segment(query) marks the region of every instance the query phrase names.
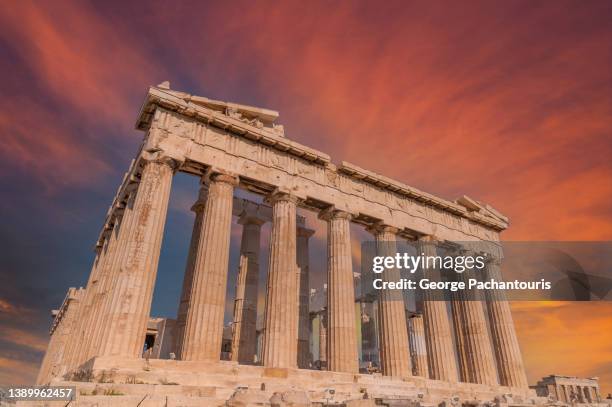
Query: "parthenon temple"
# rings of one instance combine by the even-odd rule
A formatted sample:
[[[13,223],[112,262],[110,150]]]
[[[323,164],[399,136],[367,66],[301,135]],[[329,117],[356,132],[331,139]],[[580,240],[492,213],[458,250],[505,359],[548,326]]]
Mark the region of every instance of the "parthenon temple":
[[[424,293],[417,309],[410,311],[386,289],[373,299],[356,295],[350,225],[364,227],[382,252],[392,252],[397,242],[410,241],[432,254],[438,242],[500,242],[499,234],[508,227],[508,219],[490,206],[466,197],[448,201],[347,162],[333,164],[329,155],[288,139],[273,110],[217,101],[173,90],[165,82],[148,90],[135,126],[145,134],[141,147],[125,175],[111,204],[95,247],[95,259],[85,288],[70,288],[60,309],[55,314],[49,345],[38,376],[38,384],[73,383],[94,401],[94,389],[115,389],[127,400],[139,400],[146,394],[150,405],[321,405],[326,401],[365,406],[368,399],[384,405],[450,405],[488,403],[499,405],[533,404],[541,400],[529,386],[508,302],[498,293],[488,294],[476,302]],[[201,188],[192,208],[195,214],[190,246],[176,319],[153,318],[150,314],[173,177],[179,171],[199,178]],[[316,292],[309,287],[309,241],[314,231],[298,210],[312,213],[327,226],[327,264],[325,288]],[[241,224],[240,257],[236,281],[228,281],[232,222]],[[262,225],[270,225],[268,269],[260,265]],[[259,275],[267,270],[264,309],[258,309]],[[224,323],[226,304],[234,300],[230,328]],[[262,198],[258,202],[236,196],[239,189]],[[487,273],[500,273],[497,259],[488,264]],[[225,298],[228,284],[236,286],[235,298]],[[396,279],[397,270],[387,270],[384,279]],[[319,307],[312,304],[316,295],[324,295]]]

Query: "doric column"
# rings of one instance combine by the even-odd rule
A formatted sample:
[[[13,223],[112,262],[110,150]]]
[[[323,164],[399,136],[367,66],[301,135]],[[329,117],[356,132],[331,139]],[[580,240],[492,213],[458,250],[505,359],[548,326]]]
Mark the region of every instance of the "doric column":
[[[268,199],[273,208],[270,247],[264,329],[263,365],[267,367],[292,368],[297,367],[298,298],[296,252],[296,210],[297,198],[287,193],[275,192]]]
[[[547,386],[549,394],[553,394],[554,395],[556,400],[559,401],[561,401],[560,390],[558,385],[554,384],[548,384]]]
[[[426,345],[424,327],[423,316],[420,314],[416,314],[411,317],[408,322],[409,330],[410,351],[412,356],[413,372],[414,376],[419,376],[429,378],[428,367]]]
[[[438,380],[457,382],[459,378],[455,356],[455,348],[453,342],[451,324],[447,308],[447,303],[442,292],[435,290],[422,290],[422,309],[424,332],[427,352],[427,361],[430,378]],[[436,256],[435,239],[431,235],[420,239],[417,249],[426,256]],[[440,281],[440,270],[432,268],[423,271],[423,276],[433,281]]]
[[[319,354],[320,370],[328,370],[328,357],[327,346],[328,342],[327,337],[328,328],[327,315],[327,310],[323,310],[319,317]]]
[[[316,231],[302,227],[297,227],[297,261],[299,276],[299,312],[298,335],[298,368],[308,368],[311,360],[309,341],[310,339],[310,326],[309,303],[310,296],[309,275],[309,239]]]
[[[327,221],[328,240],[327,307],[328,328],[327,333],[327,354],[328,370],[353,373],[358,373],[358,354],[357,350],[355,303],[350,234],[350,223],[351,215],[343,211],[332,209],[321,213],[320,218]]]
[[[214,173],[209,178],[209,188],[208,197],[206,201],[193,274],[191,294],[183,337],[181,355],[182,360],[215,361],[220,360],[225,304],[231,229],[233,197],[233,191],[238,182],[236,176]]]
[[[511,387],[527,388],[528,386],[525,370],[509,304],[503,290],[486,290],[486,301],[491,331],[499,375],[500,384]],[[486,280],[491,280],[502,281],[499,259],[492,259],[487,263]]]
[[[88,281],[80,302],[78,316],[75,317],[75,329],[73,333],[74,336],[67,347],[73,356],[67,361],[69,366],[82,364],[87,359],[88,349],[88,342],[92,335],[91,331],[95,322],[94,317],[95,310],[94,307],[95,298],[99,289],[99,282],[102,269],[102,264],[107,253],[108,243],[108,237],[112,232],[112,224],[109,229],[105,230],[107,237],[102,247],[97,247],[94,262],[90,272]]]
[[[561,401],[568,403],[570,402],[570,399],[567,388],[565,385],[561,385],[562,393],[562,399]]]
[[[380,290],[378,311],[379,331],[379,338],[381,366],[384,375],[391,376],[406,377],[412,375],[412,370],[409,352],[409,344],[403,295],[397,290]],[[375,236],[377,256],[395,256],[397,252],[396,236],[398,229],[385,225],[376,225],[369,229]],[[386,270],[380,275],[383,281],[399,281],[401,277],[398,268],[391,268]]]
[[[492,347],[487,326],[482,294],[477,289],[467,289],[469,278],[475,278],[472,270],[468,269],[461,273],[456,273],[458,280],[466,283],[466,289],[457,291],[452,293],[452,304],[454,324],[456,333],[462,379],[467,382],[492,385],[497,385],[498,383]],[[468,252],[464,252],[461,256],[472,255]]]
[[[36,384],[39,385],[48,384],[53,378],[62,376],[68,368],[67,347],[71,339],[74,339],[77,323],[76,319],[79,313],[79,306],[84,293],[83,289],[70,288],[65,299],[63,304],[55,318],[50,332],[51,336],[37,377]]]
[[[584,387],[585,396],[588,402],[589,403],[593,403],[594,400],[592,395],[591,390],[589,387]]]
[[[126,233],[127,237],[121,244],[125,246],[124,257],[121,261],[111,295],[113,299],[108,315],[110,319],[103,346],[105,355],[119,355],[127,357],[141,357],[150,310],[166,218],[172,179],[177,163],[173,160],[164,158],[144,162],[140,182],[133,203],[132,213],[133,221]]]
[[[96,257],[87,282],[86,288],[82,294],[82,298],[79,302],[79,307],[78,315],[75,316],[74,330],[71,337],[67,340],[63,357],[65,358],[65,365],[71,368],[76,367],[87,360],[88,349],[87,342],[92,336],[92,329],[97,321],[92,318],[92,308],[94,301],[95,294],[99,289],[99,280],[102,273],[103,265],[104,261],[110,256],[112,248],[109,244],[110,236],[114,235],[112,225],[107,232],[107,237],[104,242],[102,247],[97,248]]]
[[[128,224],[133,213],[133,205],[137,183],[131,183],[126,190],[132,192],[131,197],[124,202],[119,204],[119,208],[114,211],[114,225],[105,243],[103,255],[99,261],[94,282],[93,300],[86,337],[83,341],[84,353],[82,362],[100,354],[100,348],[101,338],[106,329],[103,321],[109,321],[107,317],[107,303],[117,275],[118,275],[121,256],[127,251],[126,244],[122,248],[119,240],[122,228],[124,238],[121,242],[125,242],[129,229]]]
[[[232,360],[248,364],[253,364],[256,356],[257,336],[256,330],[257,314],[257,306],[261,226],[265,222],[253,215],[243,215],[238,222],[243,225],[240,252],[240,261],[236,284],[236,295],[234,305],[232,348]]]
[[[190,300],[194,272],[204,217],[204,211],[208,192],[208,188],[206,184],[202,182],[198,195],[198,199],[191,208],[195,215],[186,266],[184,274],[181,295],[177,314],[176,343],[176,350],[178,358],[181,359],[183,339]]]
[[[100,284],[100,318],[94,329],[91,351],[91,356],[110,355],[113,351],[114,343],[111,336],[111,327],[115,318],[117,310],[123,298],[115,293],[119,288],[118,283],[119,277],[124,270],[122,266],[128,254],[130,247],[129,241],[130,237],[130,232],[135,226],[137,219],[134,209],[135,200],[138,188],[138,183],[134,182],[129,186],[129,194],[121,217],[117,219],[111,235],[108,240],[108,251],[103,264],[102,277]]]

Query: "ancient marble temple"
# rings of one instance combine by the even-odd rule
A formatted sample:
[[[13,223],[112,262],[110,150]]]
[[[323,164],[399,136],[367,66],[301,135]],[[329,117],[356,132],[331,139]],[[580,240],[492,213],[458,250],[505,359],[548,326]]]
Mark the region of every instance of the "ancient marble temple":
[[[379,363],[376,374],[360,368],[360,344],[351,250],[350,223],[365,227],[383,251],[391,252],[399,240],[410,240],[431,254],[436,242],[499,242],[499,233],[508,226],[508,219],[489,206],[465,197],[451,202],[346,162],[333,164],[329,155],[286,138],[283,126],[276,124],[277,111],[218,101],[173,90],[165,83],[149,89],[135,126],[145,133],[143,143],[125,175],[110,207],[96,245],[95,258],[86,288],[71,288],[56,315],[38,380],[39,384],[76,380],[96,381],[101,374],[113,373],[115,383],[148,382],[161,377],[183,386],[208,386],[217,398],[223,399],[239,386],[264,389],[267,382],[281,389],[285,384],[301,388],[314,400],[332,383],[344,388],[344,401],[358,394],[436,394],[440,398],[491,399],[500,394],[530,395],[509,305],[500,293],[493,293],[476,302],[425,293],[418,314],[407,313],[403,303],[384,291],[376,301],[376,347]],[[173,177],[179,171],[201,178],[201,191],[192,208],[195,218],[177,318],[172,325],[173,337],[164,344],[172,358],[160,359],[143,351],[152,322],[150,312]],[[325,352],[325,372],[312,364],[309,341],[318,340],[310,331],[308,242],[312,233],[296,209],[315,212],[327,225],[327,297],[318,349]],[[231,226],[236,217],[242,231],[236,298],[226,299]],[[257,304],[262,227],[270,224],[269,263],[263,317],[259,328]],[[224,347],[224,313],[226,302],[235,301],[229,348]],[[261,204],[234,197],[238,188],[264,197]],[[490,262],[488,273],[499,273],[496,261]]]

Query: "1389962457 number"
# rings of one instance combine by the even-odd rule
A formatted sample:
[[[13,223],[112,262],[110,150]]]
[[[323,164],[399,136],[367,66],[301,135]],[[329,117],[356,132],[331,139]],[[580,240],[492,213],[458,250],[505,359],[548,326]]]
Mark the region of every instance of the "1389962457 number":
[[[13,401],[30,401],[43,400],[47,401],[62,400],[74,400],[76,391],[75,387],[49,386],[16,386],[12,387],[0,388],[0,400]]]

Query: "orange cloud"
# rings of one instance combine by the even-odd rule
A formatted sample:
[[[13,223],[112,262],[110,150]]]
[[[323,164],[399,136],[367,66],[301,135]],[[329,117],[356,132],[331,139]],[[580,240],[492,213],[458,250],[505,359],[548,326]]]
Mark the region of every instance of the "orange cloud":
[[[13,304],[9,300],[0,297],[0,318],[5,317],[13,318],[18,316],[22,319],[25,317],[29,317],[33,314],[34,310],[18,305]]]
[[[269,106],[281,109],[281,121],[288,123],[287,136],[332,153],[335,160],[346,159],[421,188],[451,198],[464,193],[490,203],[510,216],[513,227],[503,236],[507,239],[612,239],[612,211],[606,203],[612,194],[609,134],[612,128],[611,74],[609,69],[610,23],[599,24],[586,31],[579,20],[606,10],[603,4],[566,13],[548,8],[524,10],[510,6],[494,9],[482,3],[468,10],[424,5],[412,10],[392,5],[374,12],[349,3],[331,9],[315,4],[298,12],[290,5],[241,13],[240,23],[228,23],[213,33],[189,32],[197,38],[223,44],[202,54],[194,44],[180,49],[196,61],[220,58],[227,62],[228,77],[241,76],[244,65],[254,68],[257,81],[254,87],[262,89]],[[249,38],[249,44],[232,47],[236,37]],[[520,15],[520,23],[504,24],[509,15]],[[169,33],[178,42],[183,43],[184,31]],[[545,33],[540,27],[553,24]]]
[[[13,305],[7,301],[1,298],[0,299],[0,312],[1,312],[8,315],[14,315],[18,313],[18,308]]]
[[[147,78],[154,76],[156,68],[138,45],[128,41],[126,34],[105,20],[90,6],[84,3],[71,2],[55,3],[21,2],[2,9],[0,19],[5,35],[10,35],[12,42],[17,45],[16,50],[29,66],[34,77],[42,82],[48,91],[63,103],[67,103],[83,117],[97,121],[124,120],[131,123],[134,119],[135,109],[130,102],[131,84],[140,83],[141,89],[150,84],[143,76],[142,72],[148,72]]]
[[[38,364],[24,361],[1,357],[0,358],[0,386],[17,385],[32,385],[35,381],[39,368]]]
[[[14,169],[19,169],[35,176],[48,190],[72,186],[91,185],[92,181],[98,179],[111,171],[109,164],[103,161],[95,147],[86,140],[74,137],[73,130],[59,122],[56,117],[39,105],[21,98],[19,105],[5,100],[0,101],[0,127],[5,132],[0,145],[0,155],[12,165]],[[3,174],[0,178],[9,176],[9,174]]]
[[[29,348],[35,351],[44,351],[46,350],[49,338],[48,336],[42,337],[27,330],[4,325],[2,328],[2,337],[0,338],[2,341],[25,347]]]
[[[612,361],[612,303],[606,302],[569,303],[557,302],[518,302],[512,304],[513,316],[531,384],[542,377],[553,374],[588,377],[599,376],[602,393],[612,392],[612,376],[610,372]]]

